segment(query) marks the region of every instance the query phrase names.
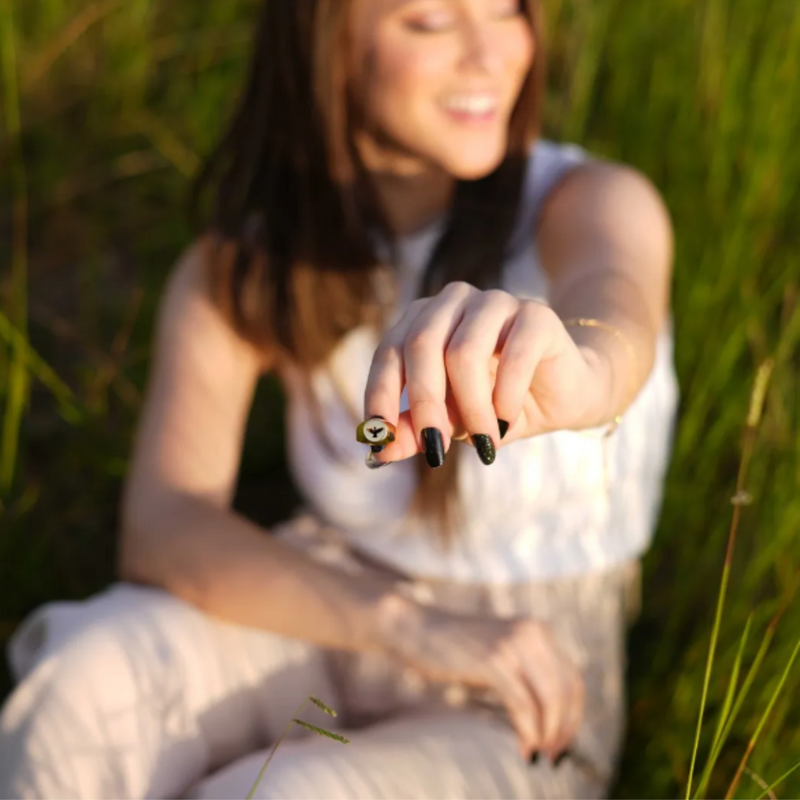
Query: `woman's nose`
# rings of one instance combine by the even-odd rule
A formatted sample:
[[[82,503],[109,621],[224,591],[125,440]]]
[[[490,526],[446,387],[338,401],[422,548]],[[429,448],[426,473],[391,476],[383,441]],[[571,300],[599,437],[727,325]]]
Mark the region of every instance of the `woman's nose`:
[[[504,62],[502,36],[499,36],[492,26],[485,23],[472,22],[465,25],[464,36],[464,62],[473,68],[479,68],[482,73],[492,75],[501,73]]]

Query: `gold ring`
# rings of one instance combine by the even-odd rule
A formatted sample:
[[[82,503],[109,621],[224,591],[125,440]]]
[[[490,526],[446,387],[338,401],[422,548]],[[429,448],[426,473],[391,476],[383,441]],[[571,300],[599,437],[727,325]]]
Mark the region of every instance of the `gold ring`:
[[[455,435],[455,434],[451,437],[453,441],[464,441],[468,440],[469,436],[469,432],[465,430],[462,434]]]
[[[359,425],[357,429],[356,438],[358,442],[369,445],[373,447],[379,447],[395,441],[396,433],[396,427],[382,417],[376,416],[370,418]]]

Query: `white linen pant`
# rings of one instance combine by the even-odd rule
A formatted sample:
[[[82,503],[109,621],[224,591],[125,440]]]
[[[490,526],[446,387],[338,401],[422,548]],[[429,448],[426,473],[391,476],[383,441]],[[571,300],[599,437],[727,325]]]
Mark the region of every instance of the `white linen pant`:
[[[245,798],[270,749],[301,703],[312,693],[340,713],[335,721],[309,703],[298,718],[343,734],[352,742],[345,746],[294,725],[273,759],[255,796],[262,798],[470,798],[601,797],[607,792],[620,748],[624,726],[624,645],[626,598],[638,578],[638,561],[605,572],[526,585],[477,587],[426,581],[405,581],[403,585],[423,601],[466,613],[527,614],[547,621],[582,670],[587,685],[586,716],[571,752],[556,768],[543,757],[534,767],[522,760],[505,713],[466,689],[427,683],[383,655],[327,651],[304,642],[215,620],[164,590],[120,583],[84,602],[50,603],[33,613],[16,633],[8,650],[12,669],[19,682],[0,715],[0,798]],[[364,567],[310,515],[304,513],[276,531],[313,556],[355,572]]]

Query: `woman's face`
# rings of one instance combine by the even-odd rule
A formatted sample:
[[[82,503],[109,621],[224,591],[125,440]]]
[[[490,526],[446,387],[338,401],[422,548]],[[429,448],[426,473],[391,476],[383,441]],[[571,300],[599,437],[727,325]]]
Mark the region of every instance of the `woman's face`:
[[[414,162],[438,166],[458,179],[475,179],[494,171],[506,154],[509,121],[519,93],[532,62],[535,43],[520,0],[356,0],[354,27],[355,89],[368,126],[370,143],[379,145],[378,152],[408,166]]]

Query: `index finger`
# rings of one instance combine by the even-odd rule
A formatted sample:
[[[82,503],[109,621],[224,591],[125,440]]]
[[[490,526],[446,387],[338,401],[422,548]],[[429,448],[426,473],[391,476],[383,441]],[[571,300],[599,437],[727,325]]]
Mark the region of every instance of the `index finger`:
[[[393,337],[391,340],[384,340],[375,351],[368,376],[364,396],[364,419],[380,416],[397,427],[400,415],[400,400],[405,380],[405,371],[402,342]]]

